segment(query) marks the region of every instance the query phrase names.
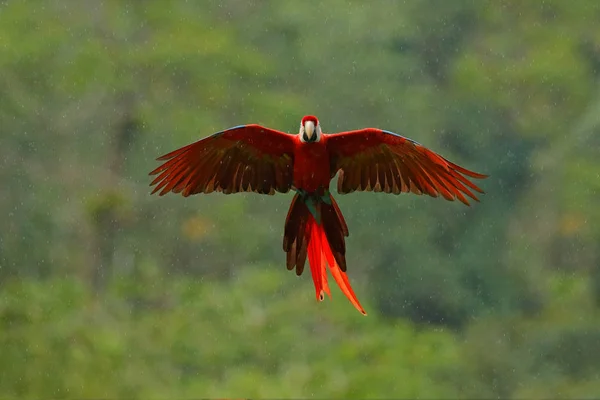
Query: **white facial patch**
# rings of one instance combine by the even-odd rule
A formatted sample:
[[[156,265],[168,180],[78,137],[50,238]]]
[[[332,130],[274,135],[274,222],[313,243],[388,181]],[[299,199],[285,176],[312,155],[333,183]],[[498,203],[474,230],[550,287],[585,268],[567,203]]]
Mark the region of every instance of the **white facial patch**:
[[[304,127],[301,121],[299,132],[300,141],[304,143],[304,131],[305,133]]]
[[[308,122],[307,120],[303,126],[301,122],[299,133],[300,137],[300,141],[303,143],[312,142],[320,142],[322,133],[319,123],[315,126],[314,122],[309,120]]]

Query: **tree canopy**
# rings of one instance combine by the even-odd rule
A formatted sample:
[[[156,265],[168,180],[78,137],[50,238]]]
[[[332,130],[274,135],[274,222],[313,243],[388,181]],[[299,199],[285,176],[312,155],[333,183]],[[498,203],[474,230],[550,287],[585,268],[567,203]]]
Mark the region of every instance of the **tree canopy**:
[[[600,68],[600,4],[590,1],[451,1],[366,2],[339,0],[297,2],[292,0],[188,2],[169,0],[64,2],[7,0],[0,3],[0,205],[5,217],[0,219],[0,397],[129,397],[450,398],[454,397],[591,398],[600,393],[598,349],[600,292]],[[351,230],[347,243],[348,273],[369,316],[363,319],[335,288],[332,300],[316,304],[309,277],[286,272],[280,237],[292,194],[269,196],[250,194],[153,197],[147,184],[157,156],[222,129],[252,122],[292,133],[305,113],[318,116],[326,133],[372,126],[401,133],[471,170],[491,175],[481,185],[487,193],[471,207],[425,196],[358,193],[336,197]]]

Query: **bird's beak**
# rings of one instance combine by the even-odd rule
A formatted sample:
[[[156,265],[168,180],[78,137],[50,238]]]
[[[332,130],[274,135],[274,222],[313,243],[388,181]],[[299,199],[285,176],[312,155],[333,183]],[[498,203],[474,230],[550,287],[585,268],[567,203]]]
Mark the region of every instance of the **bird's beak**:
[[[311,140],[315,130],[315,126],[313,121],[306,121],[305,126],[305,132],[308,139]]]

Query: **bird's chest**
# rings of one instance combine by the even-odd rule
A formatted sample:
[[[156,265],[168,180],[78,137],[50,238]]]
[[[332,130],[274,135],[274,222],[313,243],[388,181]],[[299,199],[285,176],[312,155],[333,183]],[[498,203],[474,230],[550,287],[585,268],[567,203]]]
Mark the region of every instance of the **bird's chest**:
[[[309,192],[314,192],[321,188],[329,188],[330,174],[329,155],[324,144],[320,143],[306,143],[298,146],[296,149],[294,164],[294,184],[297,188],[305,190]]]

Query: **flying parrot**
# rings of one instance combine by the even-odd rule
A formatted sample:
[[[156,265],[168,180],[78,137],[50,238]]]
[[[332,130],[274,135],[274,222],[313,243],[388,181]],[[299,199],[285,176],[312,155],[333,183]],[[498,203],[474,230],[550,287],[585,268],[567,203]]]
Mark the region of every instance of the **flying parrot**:
[[[331,180],[338,174],[337,190],[340,195],[359,191],[383,192],[397,194],[410,192],[419,195],[441,196],[450,201],[458,200],[469,206],[467,197],[479,201],[473,191],[484,192],[467,178],[483,179],[487,176],[460,167],[413,140],[385,130],[370,128],[331,134],[324,134],[316,116],[309,115],[302,118],[298,134],[293,135],[254,124],[242,125],[221,131],[157,158],[164,163],[149,173],[157,176],[150,185],[157,185],[152,192],[162,196],[169,192],[180,193],[185,197],[200,193],[221,192],[225,194],[248,192],[270,195],[295,191],[284,226],[283,249],[287,254],[287,270],[294,270],[299,277],[303,273],[307,255],[318,302],[324,300],[324,292],[331,296],[327,278],[327,267],[339,287],[356,309],[366,315],[353,290],[346,274],[345,239],[350,233],[340,210],[329,189]]]

